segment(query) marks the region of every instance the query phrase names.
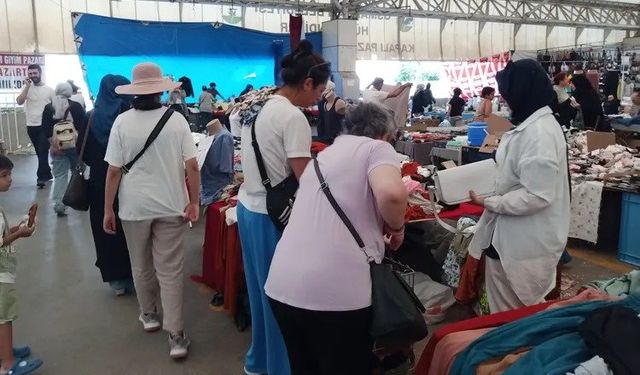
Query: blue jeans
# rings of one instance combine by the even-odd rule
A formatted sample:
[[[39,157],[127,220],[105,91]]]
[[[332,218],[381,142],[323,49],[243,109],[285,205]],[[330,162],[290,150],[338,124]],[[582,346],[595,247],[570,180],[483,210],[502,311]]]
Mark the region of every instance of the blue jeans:
[[[287,350],[278,324],[272,312],[269,300],[265,293],[264,288],[273,256],[278,242],[282,234],[274,225],[268,215],[252,212],[245,208],[242,204],[238,204],[238,226],[242,248],[242,253],[246,280],[249,297],[252,323],[252,342],[245,360],[245,368],[251,372],[278,375],[291,375]]]
[[[65,207],[62,201],[64,195],[69,181],[69,174],[75,167],[78,161],[78,156],[75,148],[62,151],[64,154],[58,155],[51,153],[52,163],[52,171],[54,176],[53,197],[52,197],[55,205],[54,208],[57,213],[64,212]]]

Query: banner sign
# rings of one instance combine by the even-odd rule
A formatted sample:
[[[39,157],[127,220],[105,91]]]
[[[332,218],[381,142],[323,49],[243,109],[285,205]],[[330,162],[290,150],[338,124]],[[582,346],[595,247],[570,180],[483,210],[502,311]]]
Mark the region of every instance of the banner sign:
[[[24,84],[25,79],[28,77],[28,66],[31,64],[38,64],[44,69],[45,59],[44,55],[26,54],[0,54],[0,90],[20,90]]]
[[[445,69],[451,82],[451,87],[459,87],[467,97],[472,97],[479,94],[483,87],[489,86],[497,89],[496,73],[505,68],[511,57],[511,52],[506,52],[501,54],[497,54],[490,57],[485,57],[478,60],[469,60],[465,62],[451,63]]]

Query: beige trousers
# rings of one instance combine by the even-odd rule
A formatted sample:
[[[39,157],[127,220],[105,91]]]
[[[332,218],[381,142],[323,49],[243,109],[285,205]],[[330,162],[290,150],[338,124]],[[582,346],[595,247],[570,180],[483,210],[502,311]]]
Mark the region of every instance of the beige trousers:
[[[122,221],[123,228],[129,249],[133,276],[139,305],[142,313],[150,313],[158,310],[158,290],[160,297],[163,313],[163,329],[169,332],[176,333],[183,330],[183,299],[184,277],[184,253],[183,241],[186,225],[182,217],[169,217],[142,221]]]

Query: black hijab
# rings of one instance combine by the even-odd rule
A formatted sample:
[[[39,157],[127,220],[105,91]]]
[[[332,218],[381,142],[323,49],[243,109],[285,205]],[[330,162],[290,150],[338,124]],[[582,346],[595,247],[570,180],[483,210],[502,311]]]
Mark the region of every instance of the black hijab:
[[[523,122],[536,111],[544,107],[553,105],[554,101],[554,91],[549,77],[539,62],[531,59],[525,59],[514,62],[509,62],[504,70],[497,73],[496,78],[500,94],[506,101],[512,111],[511,118],[511,122],[516,126]]]

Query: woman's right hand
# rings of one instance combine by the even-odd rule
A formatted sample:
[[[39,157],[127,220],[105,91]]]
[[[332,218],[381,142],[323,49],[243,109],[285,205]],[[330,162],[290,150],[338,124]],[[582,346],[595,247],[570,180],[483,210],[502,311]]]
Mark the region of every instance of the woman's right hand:
[[[109,209],[111,210],[105,210],[104,218],[103,223],[103,229],[106,233],[111,235],[115,235],[117,231],[116,222],[116,218],[113,209]]]

